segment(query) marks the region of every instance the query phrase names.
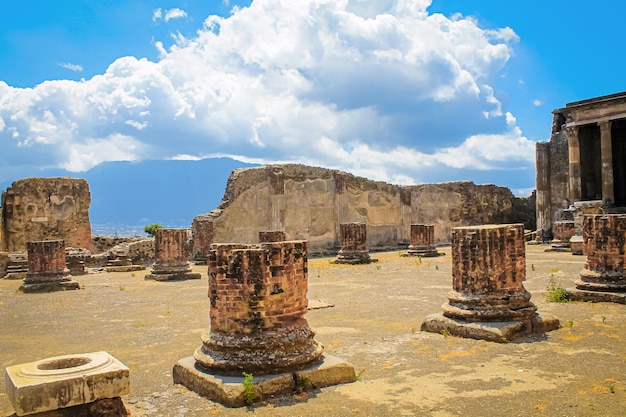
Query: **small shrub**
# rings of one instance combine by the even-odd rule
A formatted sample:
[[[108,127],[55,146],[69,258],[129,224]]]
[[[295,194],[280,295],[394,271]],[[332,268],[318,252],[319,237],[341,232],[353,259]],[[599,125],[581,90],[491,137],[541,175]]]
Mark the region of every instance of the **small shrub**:
[[[359,381],[361,380],[363,375],[365,371],[365,368],[362,368],[356,375],[356,380]]]
[[[566,289],[562,287],[560,283],[557,284],[554,279],[553,275],[551,275],[549,283],[547,287],[547,291],[546,300],[548,302],[568,302],[568,295]]]
[[[157,230],[164,227],[163,225],[154,223],[155,224],[150,224],[145,226],[144,229],[145,233],[146,233],[150,236],[154,237],[156,233],[156,229]]]
[[[252,405],[255,401],[257,399],[257,395],[255,391],[253,380],[253,375],[250,373],[243,372],[244,379],[242,383],[244,391],[243,393],[244,397],[244,400],[247,405]]]
[[[305,392],[310,391],[313,387],[312,383],[310,379],[306,377],[299,376],[297,379],[296,384],[296,388],[298,392]]]

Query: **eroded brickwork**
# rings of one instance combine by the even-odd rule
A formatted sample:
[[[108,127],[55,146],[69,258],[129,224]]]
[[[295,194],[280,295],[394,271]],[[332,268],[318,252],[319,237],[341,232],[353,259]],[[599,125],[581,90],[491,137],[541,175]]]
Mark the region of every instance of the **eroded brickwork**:
[[[91,227],[89,219],[89,209],[91,198],[88,183],[85,179],[62,178],[29,178],[16,181],[2,193],[2,219],[0,223],[2,229],[2,249],[9,252],[25,251],[27,242],[36,241],[63,239],[68,246],[91,249]]]
[[[584,268],[580,274],[580,280],[576,280],[576,287],[583,290],[598,291],[626,291],[626,281],[624,277],[624,256],[626,252],[626,214],[615,214],[613,215],[585,215],[583,219],[583,240],[584,252],[587,256]]]
[[[367,247],[367,228],[365,223],[361,222],[352,222],[348,223],[340,223],[340,244],[341,248],[334,262],[337,263],[357,264],[366,263],[370,263],[371,259]]]
[[[209,254],[213,240],[213,217],[209,215],[201,215],[194,218],[192,225],[193,248],[192,253],[193,258],[197,260],[206,260]]]
[[[453,291],[448,294],[448,302],[442,306],[446,317],[475,321],[500,321],[523,320],[535,314],[536,308],[530,301],[531,295],[523,286],[526,270],[524,228],[521,223],[511,225],[488,225],[472,227],[461,227],[453,229],[452,258]]]
[[[411,224],[410,228],[411,238],[411,243],[408,249],[408,254],[414,256],[423,256],[427,257],[434,256],[438,256],[437,250],[435,244],[434,229],[434,225],[430,224]]]
[[[203,345],[195,351],[194,356],[199,366],[218,373],[241,375],[242,371],[264,374],[278,373],[308,365],[322,354],[323,347],[313,339],[314,335],[304,317],[307,310],[308,271],[307,266],[307,243],[303,241],[264,243],[256,245],[228,244],[214,244],[208,260],[210,311],[211,326],[209,335],[203,337]]]
[[[260,231],[259,234],[259,241],[260,243],[271,242],[281,242],[286,241],[285,231]]]
[[[552,228],[553,235],[552,246],[554,248],[566,248],[570,247],[570,238],[576,234],[576,226],[574,221],[554,221]]]
[[[161,281],[168,280],[200,279],[200,274],[192,272],[191,266],[188,260],[190,254],[189,247],[189,234],[188,229],[162,228],[156,230],[155,237],[155,262],[152,268],[152,273],[147,275],[145,279],[153,279]]]
[[[70,280],[69,275],[69,271],[66,267],[66,259],[65,244],[63,240],[52,240],[48,241],[27,242],[28,262],[28,271],[24,283],[19,289],[25,292],[42,292],[59,290],[64,289],[78,289],[78,284]]]

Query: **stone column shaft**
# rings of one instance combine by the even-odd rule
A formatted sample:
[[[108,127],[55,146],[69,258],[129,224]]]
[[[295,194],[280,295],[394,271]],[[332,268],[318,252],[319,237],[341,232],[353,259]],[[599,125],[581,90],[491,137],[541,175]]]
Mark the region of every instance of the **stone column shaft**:
[[[612,148],[611,125],[611,121],[598,122],[601,134],[601,152],[602,174],[602,197],[603,205],[607,205],[609,206],[614,204],[614,178],[613,169]]]
[[[580,153],[579,132],[578,127],[567,127],[568,143],[569,171],[569,191],[570,203],[581,199],[582,193],[581,171],[580,160]]]

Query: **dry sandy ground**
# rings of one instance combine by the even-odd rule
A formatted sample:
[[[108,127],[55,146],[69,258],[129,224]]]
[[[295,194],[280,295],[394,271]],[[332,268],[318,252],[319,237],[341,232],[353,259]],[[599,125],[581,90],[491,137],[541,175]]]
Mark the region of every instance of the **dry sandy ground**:
[[[332,266],[327,258],[309,260],[309,298],[322,300],[336,307],[310,311],[306,317],[328,353],[350,361],[361,375],[357,382],[279,399],[271,398],[253,408],[229,409],[209,401],[172,382],[171,367],[180,358],[191,355],[209,326],[206,266],[194,266],[203,279],[183,282],[155,282],[142,279],[146,272],[92,274],[75,278],[85,289],[45,294],[24,294],[17,291],[20,281],[0,280],[0,367],[61,355],[106,350],[131,368],[131,394],[123,398],[134,416],[464,416],[626,416],[626,306],[607,303],[545,303],[545,290],[551,275],[565,287],[571,287],[585,259],[568,253],[545,253],[541,246],[527,246],[527,280],[525,284],[540,312],[550,313],[561,319],[562,329],[504,345],[419,331],[424,316],[439,311],[451,286],[450,248],[440,248],[447,256],[422,260],[399,257],[399,252],[377,253],[380,263],[363,266]],[[0,379],[0,417],[10,416],[13,411],[5,392],[4,381]]]

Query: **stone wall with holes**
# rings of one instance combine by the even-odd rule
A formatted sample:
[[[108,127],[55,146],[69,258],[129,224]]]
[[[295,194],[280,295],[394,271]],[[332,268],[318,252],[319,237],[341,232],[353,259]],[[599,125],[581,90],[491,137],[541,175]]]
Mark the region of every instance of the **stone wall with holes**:
[[[307,264],[307,243],[300,241],[277,242],[252,245],[222,244],[215,245],[208,258],[211,332],[240,333],[248,334],[289,324],[306,314],[308,281]]]
[[[91,249],[91,227],[89,217],[89,209],[91,201],[89,186],[85,179],[63,178],[29,178],[16,181],[2,193],[1,206],[2,250],[10,252],[26,251],[26,242],[32,241],[53,240],[59,239],[64,240],[66,245],[71,247]]]
[[[230,176],[222,202],[217,209],[208,214],[213,217],[213,242],[255,243],[261,230],[284,230],[287,240],[307,240],[311,253],[340,248],[340,223],[363,222],[367,225],[367,248],[393,248],[410,243],[410,224],[434,224],[436,243],[450,242],[452,229],[459,226],[493,223],[517,223],[536,216],[520,214],[520,208],[534,211],[534,205],[518,204],[521,199],[516,198],[509,189],[492,185],[477,185],[471,182],[458,182],[401,186],[370,180],[340,171],[301,165],[291,164],[287,165],[271,165],[235,170]]]

